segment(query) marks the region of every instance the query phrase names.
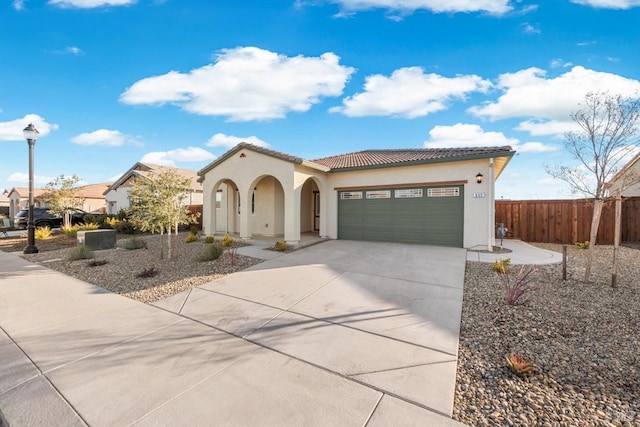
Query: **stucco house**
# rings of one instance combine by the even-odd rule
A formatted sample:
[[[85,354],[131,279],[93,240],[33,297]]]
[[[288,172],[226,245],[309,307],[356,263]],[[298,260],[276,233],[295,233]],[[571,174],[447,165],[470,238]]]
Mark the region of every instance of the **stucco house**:
[[[106,198],[106,210],[108,214],[116,214],[121,210],[129,207],[129,192],[133,180],[138,179],[149,179],[155,174],[164,173],[170,170],[185,178],[189,178],[191,183],[191,188],[184,201],[185,205],[203,205],[203,196],[202,185],[198,181],[197,171],[166,166],[152,164],[144,162],[137,162],[116,181],[103,192]]]
[[[615,195],[618,189],[622,188],[621,196],[626,197],[640,197],[640,153],[638,153],[612,178],[608,184],[610,195]]]
[[[76,195],[83,200],[83,205],[78,207],[87,212],[104,212],[105,208],[105,197],[103,193],[111,184],[110,182],[86,185],[77,188]],[[13,218],[18,211],[28,208],[28,198],[29,196],[27,187],[14,187],[8,192],[10,217]],[[34,188],[34,207],[46,207],[46,203],[44,197],[46,190],[39,188]]]
[[[368,150],[328,157],[311,161],[246,143],[240,143],[198,172],[204,190],[203,227],[206,234],[238,233],[243,240],[257,236],[283,236],[287,244],[296,245],[303,232],[315,232],[324,238],[428,244],[470,248],[477,247],[492,249],[495,243],[494,218],[494,183],[515,153],[510,146],[473,148]]]

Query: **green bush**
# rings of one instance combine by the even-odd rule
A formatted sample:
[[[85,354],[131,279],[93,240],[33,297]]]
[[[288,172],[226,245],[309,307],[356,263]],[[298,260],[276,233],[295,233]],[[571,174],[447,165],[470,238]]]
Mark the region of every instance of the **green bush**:
[[[576,242],[575,245],[577,248],[584,249],[588,249],[589,247],[590,242],[588,241],[584,241],[586,242]]]
[[[85,214],[83,217],[83,221],[85,224],[88,223],[94,223],[98,224],[100,222],[99,215],[89,214]]]
[[[124,220],[118,222],[115,228],[118,233],[127,234],[135,234],[137,231],[135,227],[131,222]]]
[[[51,236],[52,232],[50,228],[48,227],[37,227],[34,232],[34,236],[36,240],[45,240],[49,238]]]
[[[117,226],[120,221],[117,217],[113,216],[105,216],[102,221],[101,224],[101,228],[108,229],[116,229]]]
[[[133,250],[137,249],[146,248],[147,246],[145,240],[136,237],[132,237],[121,242],[120,245],[123,248],[129,250]]]
[[[214,236],[209,236],[211,235],[207,236],[206,235],[205,242],[205,243],[209,244],[213,244],[215,241],[215,240]]]
[[[274,249],[277,251],[282,251],[282,252],[286,251],[288,246],[287,246],[286,242],[282,241],[277,241],[275,244]]]
[[[84,259],[91,259],[95,256],[93,252],[87,245],[78,245],[71,250],[67,256],[67,260],[72,261]]]
[[[227,247],[231,246],[234,242],[234,240],[232,237],[227,234],[225,234],[221,240],[221,246],[223,247]]]
[[[190,233],[186,238],[185,241],[188,243],[194,242],[198,240],[199,238],[197,234]]]
[[[217,244],[213,244],[206,246],[204,251],[197,257],[197,261],[202,262],[212,261],[218,259],[222,255],[223,251],[222,247]]]
[[[493,263],[492,270],[498,273],[504,274],[508,273],[508,268],[510,264],[511,260],[510,258],[502,259],[498,258]]]

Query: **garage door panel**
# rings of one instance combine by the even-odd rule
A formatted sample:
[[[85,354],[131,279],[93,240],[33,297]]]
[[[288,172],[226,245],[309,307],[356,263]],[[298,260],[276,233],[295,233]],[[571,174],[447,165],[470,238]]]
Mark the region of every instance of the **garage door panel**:
[[[438,195],[447,194],[439,197],[427,197],[429,187],[422,187],[422,197],[395,198],[395,191],[388,192],[373,190],[374,196],[379,198],[366,198],[368,192],[362,191],[363,198],[356,200],[342,200],[339,192],[338,215],[338,238],[343,239],[415,243],[462,247],[463,240],[464,207],[463,186],[449,186],[446,191],[442,191],[442,187],[437,187],[433,194]],[[456,196],[453,189],[458,188]]]

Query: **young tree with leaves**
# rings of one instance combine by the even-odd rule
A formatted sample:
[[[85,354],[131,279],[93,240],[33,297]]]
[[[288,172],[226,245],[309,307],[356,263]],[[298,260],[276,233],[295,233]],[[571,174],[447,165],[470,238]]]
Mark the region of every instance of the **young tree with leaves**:
[[[588,255],[583,281],[589,282],[593,255],[603,204],[609,197],[607,183],[624,165],[636,151],[640,145],[640,92],[632,97],[625,97],[604,92],[591,92],[586,95],[578,110],[571,114],[571,118],[578,125],[579,130],[566,133],[564,143],[566,150],[579,162],[577,166],[560,165],[546,168],[550,175],[569,184],[574,194],[578,193],[594,198],[593,215],[591,224]],[[633,181],[625,184],[631,185]]]
[[[179,225],[193,223],[193,218],[187,209],[185,201],[190,189],[191,180],[181,176],[174,171],[170,170],[154,175],[149,179],[135,179],[129,193],[130,205],[130,213],[129,217],[135,227],[142,231],[161,234],[161,258],[164,258],[164,234],[167,233],[167,258],[169,261],[172,257],[172,241],[171,236],[173,228],[177,232]]]
[[[48,183],[44,187],[44,191],[43,198],[50,211],[55,215],[59,215],[63,217],[63,226],[68,228],[71,224],[71,209],[82,209],[85,199],[77,195],[80,188],[76,185],[81,181],[79,177],[75,175],[68,177],[61,175],[53,181]]]

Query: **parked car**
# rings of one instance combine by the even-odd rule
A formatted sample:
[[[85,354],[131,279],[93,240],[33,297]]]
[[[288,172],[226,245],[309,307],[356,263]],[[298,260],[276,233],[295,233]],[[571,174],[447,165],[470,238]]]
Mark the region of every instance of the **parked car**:
[[[48,208],[34,208],[33,217],[35,227],[49,227],[50,229],[62,227],[63,222],[63,217],[52,214]],[[14,226],[19,229],[26,229],[28,224],[28,209],[22,209],[14,216]],[[70,209],[71,215],[71,224],[78,224],[83,223],[83,219],[86,212],[76,209]]]

